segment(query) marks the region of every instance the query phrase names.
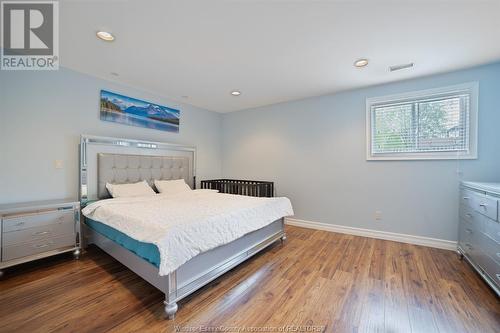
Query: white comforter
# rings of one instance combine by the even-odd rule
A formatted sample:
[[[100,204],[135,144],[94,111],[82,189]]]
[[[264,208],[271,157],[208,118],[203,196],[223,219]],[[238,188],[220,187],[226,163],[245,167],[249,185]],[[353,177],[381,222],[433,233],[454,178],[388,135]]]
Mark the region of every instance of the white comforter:
[[[288,198],[260,198],[219,193],[209,190],[195,190],[175,195],[157,195],[150,197],[120,198],[101,200],[90,204],[83,209],[82,213],[89,218],[112,227],[138,241],[155,244],[159,248],[160,260],[159,275],[166,275],[173,271],[193,257],[201,253],[235,240],[250,232],[257,230],[283,217],[293,215],[291,203]]]

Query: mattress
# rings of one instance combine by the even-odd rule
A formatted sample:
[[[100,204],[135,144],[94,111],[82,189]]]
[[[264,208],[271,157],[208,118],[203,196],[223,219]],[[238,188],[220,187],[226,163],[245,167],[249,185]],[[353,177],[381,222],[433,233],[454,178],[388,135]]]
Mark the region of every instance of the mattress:
[[[107,237],[113,239],[119,239],[128,245],[133,239],[140,244],[153,244],[159,253],[159,275],[164,276],[172,272],[195,256],[199,254],[229,243],[249,233],[260,229],[285,216],[293,215],[293,211],[290,201],[286,198],[261,198],[218,193],[212,190],[206,190],[185,191],[169,195],[164,194],[151,196],[117,198],[100,200],[89,204],[82,210],[82,214],[88,219],[99,222],[106,226],[122,233],[118,238],[116,234]],[[135,252],[139,249],[135,247],[131,251]]]
[[[110,239],[121,246],[132,252],[138,256],[154,265],[154,266],[159,267],[160,263],[160,254],[158,249],[156,245],[149,243],[142,242],[138,241],[115,229],[109,226],[94,220],[87,218],[85,221],[86,225],[95,231],[104,236]]]

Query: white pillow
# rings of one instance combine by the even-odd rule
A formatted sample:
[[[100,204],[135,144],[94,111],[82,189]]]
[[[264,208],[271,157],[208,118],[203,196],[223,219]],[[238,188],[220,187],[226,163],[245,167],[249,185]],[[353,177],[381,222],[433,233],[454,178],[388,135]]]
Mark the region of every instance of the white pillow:
[[[154,190],[150,187],[146,181],[142,181],[137,183],[125,184],[116,184],[106,183],[106,187],[109,192],[113,198],[124,197],[147,196],[156,194]]]
[[[154,183],[159,193],[164,194],[176,194],[184,192],[189,191],[192,189],[186,184],[184,179],[179,179],[177,180],[155,180]]]

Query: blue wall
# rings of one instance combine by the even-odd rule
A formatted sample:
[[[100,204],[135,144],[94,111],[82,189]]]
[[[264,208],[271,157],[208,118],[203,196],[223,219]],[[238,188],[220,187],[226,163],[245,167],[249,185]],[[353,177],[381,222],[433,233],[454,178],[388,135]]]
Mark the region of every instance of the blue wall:
[[[452,240],[456,240],[458,212],[458,179],[500,181],[500,67],[498,63],[446,74],[345,92],[226,114],[219,114],[176,102],[132,88],[65,69],[55,72],[0,72],[0,203],[76,196],[78,185],[78,145],[80,133],[189,144],[198,147],[197,179],[220,177],[253,178],[275,181],[278,194],[290,197],[298,219]],[[480,81],[479,110],[479,159],[468,161],[365,161],[365,98],[456,84],[471,81]],[[99,92],[100,88],[182,109],[181,132],[177,134],[99,121]],[[64,169],[55,169],[53,163],[57,158],[64,161]],[[383,211],[382,221],[374,221],[375,210]]]
[[[71,197],[76,197],[78,193],[78,143],[81,134],[86,134],[179,143],[197,146],[198,163],[197,172],[198,179],[221,177],[221,114],[182,104],[126,86],[93,77],[66,69],[43,72],[0,71],[0,203]],[[100,89],[105,89],[159,104],[181,109],[181,122],[179,134],[100,121],[99,116],[99,97]],[[63,160],[64,169],[54,169],[55,159]]]
[[[223,176],[241,178],[269,180],[275,181],[278,194],[291,198],[298,219],[451,240],[457,239],[458,217],[458,183],[460,179],[491,181],[500,181],[500,63],[439,75],[285,103],[227,114],[223,118]],[[365,161],[365,98],[451,85],[478,80],[480,85],[479,106],[479,159],[468,161]],[[382,211],[383,217],[381,221],[374,221],[374,214],[377,210]]]

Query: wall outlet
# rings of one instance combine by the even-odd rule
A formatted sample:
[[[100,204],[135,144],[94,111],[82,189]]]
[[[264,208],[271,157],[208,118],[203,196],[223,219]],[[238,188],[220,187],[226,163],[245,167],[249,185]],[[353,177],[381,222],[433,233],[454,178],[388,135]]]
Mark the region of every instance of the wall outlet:
[[[382,220],[382,211],[375,211],[374,214],[374,218],[377,222],[378,221]]]
[[[63,160],[54,160],[54,168],[57,169],[63,169]]]

